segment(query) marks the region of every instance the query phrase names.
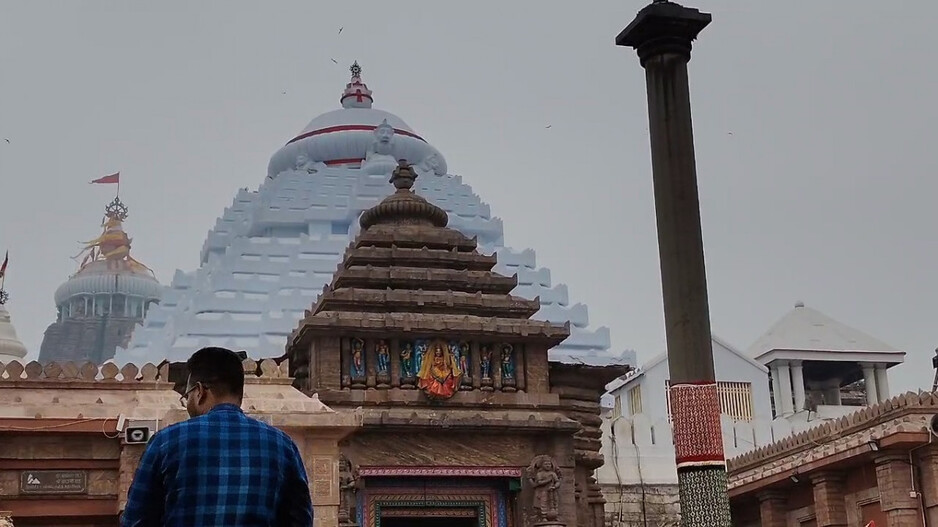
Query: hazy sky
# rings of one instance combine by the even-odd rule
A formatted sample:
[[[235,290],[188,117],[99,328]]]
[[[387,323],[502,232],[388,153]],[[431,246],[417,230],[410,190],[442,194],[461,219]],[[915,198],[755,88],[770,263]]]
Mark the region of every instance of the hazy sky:
[[[135,255],[168,284],[175,269],[195,269],[206,233],[240,187],[256,188],[264,179],[269,156],[319,114],[336,108],[353,58],[360,62],[377,107],[396,113],[436,147],[503,221],[508,245],[536,248],[539,264],[551,267],[553,282],[569,284],[571,301],[589,304],[591,323],[611,327],[614,349],[635,348],[644,360],[665,349],[651,179],[644,76],[633,50],[615,47],[612,40],[646,2],[628,1],[553,2],[518,1],[430,2],[181,2],[13,2],[0,0],[0,138],[0,188],[0,250],[10,248],[11,260],[6,286],[13,298],[8,307],[21,338],[36,358],[44,329],[54,320],[53,292],[76,268],[77,241],[97,237],[104,205],[113,197],[113,188],[87,182],[120,169]],[[699,0],[694,5],[714,15],[695,47],[690,78],[713,331],[743,350],[799,300],[908,352],[907,364],[892,372],[893,388],[930,387],[933,375],[929,360],[938,342],[938,287],[936,283],[938,191],[934,126],[938,119],[938,75],[934,67],[936,2],[908,2],[901,9],[882,1],[788,3]]]

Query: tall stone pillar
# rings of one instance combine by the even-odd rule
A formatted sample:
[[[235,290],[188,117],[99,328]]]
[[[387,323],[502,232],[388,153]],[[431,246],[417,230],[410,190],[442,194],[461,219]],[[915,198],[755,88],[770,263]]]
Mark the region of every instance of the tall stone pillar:
[[[918,499],[910,494],[913,489],[912,480],[912,474],[908,454],[899,452],[894,453],[888,452],[878,456],[875,460],[876,466],[877,486],[879,490],[881,510],[886,516],[888,525],[898,527],[919,527],[921,523],[922,512],[920,511]]]
[[[811,477],[813,488],[816,522],[818,527],[848,527],[844,491],[844,473],[835,471],[815,473]]]
[[[777,364],[771,365],[770,373],[772,385],[772,399],[774,403],[774,417],[777,418],[782,416],[782,408],[780,403],[781,399],[780,400],[781,387],[777,365]]]
[[[683,526],[731,526],[720,420],[720,408],[714,373],[705,268],[701,228],[687,67],[694,38],[711,22],[711,15],[667,1],[656,0],[639,12],[636,17],[617,37],[615,44],[635,48],[645,72],[659,251],[670,375],[673,428]]]
[[[757,495],[760,505],[760,523],[761,527],[787,527],[788,499],[788,494],[782,491],[769,490],[761,492]]]
[[[862,367],[864,377],[866,394],[867,405],[872,406],[878,403],[878,397],[874,365],[865,362]]]
[[[800,412],[805,410],[806,397],[805,394],[805,386],[803,370],[803,364],[799,361],[791,362],[791,373],[794,396],[794,412]]]
[[[777,366],[777,370],[779,374],[781,390],[777,402],[781,402],[782,415],[789,416],[794,412],[793,402],[793,397],[792,382],[790,368],[788,363],[782,363]]]

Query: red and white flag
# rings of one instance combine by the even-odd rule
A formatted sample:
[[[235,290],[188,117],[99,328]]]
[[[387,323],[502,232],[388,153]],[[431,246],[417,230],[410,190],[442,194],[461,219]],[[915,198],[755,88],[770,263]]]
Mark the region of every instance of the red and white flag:
[[[113,174],[99,178],[90,182],[92,184],[119,184],[120,174],[119,172]]]
[[[5,275],[8,263],[8,251],[6,251],[5,257],[3,261],[0,265],[0,278],[3,278]]]

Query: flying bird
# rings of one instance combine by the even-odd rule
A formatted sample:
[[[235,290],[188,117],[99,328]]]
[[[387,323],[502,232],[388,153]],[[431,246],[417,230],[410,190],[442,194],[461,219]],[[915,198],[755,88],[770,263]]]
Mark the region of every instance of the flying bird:
[[[548,125],[544,128],[549,129],[553,126],[550,124]]]
[[[284,94],[288,93],[286,91],[282,91],[282,94],[286,95]]]
[[[338,31],[338,34],[341,34],[342,30],[343,32],[344,27],[345,26],[341,27],[340,27]]]
[[[331,59],[333,63],[338,64],[337,60],[333,58]]]
[[[11,143],[9,139],[7,138],[3,139],[7,142],[6,143],[10,144]]]

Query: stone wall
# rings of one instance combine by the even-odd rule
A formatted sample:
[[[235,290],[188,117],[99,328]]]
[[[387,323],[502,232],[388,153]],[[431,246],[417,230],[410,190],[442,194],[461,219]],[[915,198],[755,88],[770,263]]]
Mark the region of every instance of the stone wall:
[[[605,500],[605,526],[610,527],[675,527],[680,526],[680,510],[678,486],[668,484],[650,485],[603,485],[602,490]]]
[[[55,361],[63,362],[70,361],[77,363],[89,361],[99,364],[113,358],[117,347],[126,347],[134,329],[142,320],[130,317],[90,317],[88,318],[74,318],[55,322],[46,329],[40,349],[40,360],[44,363]]]

